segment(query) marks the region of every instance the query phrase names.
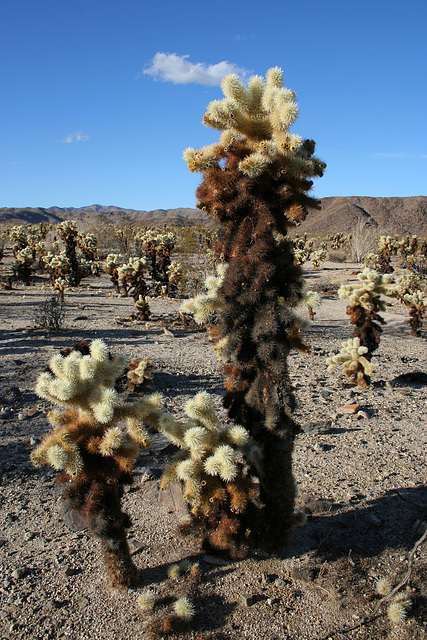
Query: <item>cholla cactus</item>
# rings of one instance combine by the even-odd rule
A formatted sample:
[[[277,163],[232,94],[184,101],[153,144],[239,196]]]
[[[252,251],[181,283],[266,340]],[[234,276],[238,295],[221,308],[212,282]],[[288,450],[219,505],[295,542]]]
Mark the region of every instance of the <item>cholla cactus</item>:
[[[97,239],[95,235],[91,233],[86,233],[88,234],[78,236],[78,245],[86,259],[90,262],[96,261],[97,249]]]
[[[53,286],[54,290],[58,291],[58,296],[60,301],[63,302],[64,300],[65,294],[68,284],[67,280],[63,278],[57,278],[54,282]]]
[[[396,277],[395,286],[395,295],[400,301],[409,307],[409,321],[412,335],[419,336],[421,327],[423,326],[423,321],[427,314],[427,296],[423,289],[423,284],[421,278],[413,273],[409,274],[403,274]]]
[[[350,303],[347,307],[346,312],[350,317],[350,324],[355,325],[353,337],[358,340],[357,349],[367,349],[358,352],[363,358],[361,366],[345,365],[345,372],[351,381],[365,388],[370,382],[370,376],[373,369],[372,365],[367,367],[365,361],[370,363],[373,353],[378,347],[382,330],[381,325],[385,324],[384,319],[379,315],[378,311],[384,311],[386,307],[382,296],[395,296],[395,287],[393,275],[382,275],[366,267],[357,277],[361,284],[342,285],[338,291],[339,298],[349,297]],[[347,362],[347,353],[344,348],[341,352],[342,358],[333,362]],[[353,346],[348,343],[350,349],[357,348]],[[350,374],[354,369],[355,375]]]
[[[160,232],[156,229],[149,229],[144,232],[138,233],[135,239],[135,243],[143,248],[148,262],[150,266],[150,273],[154,288],[158,294],[168,293],[169,284],[168,269],[171,264],[171,254],[176,242],[176,237],[174,233],[170,232],[164,233]]]
[[[393,275],[383,275],[369,268],[364,268],[362,272],[358,273],[357,277],[360,283],[346,285],[342,285],[338,291],[339,298],[349,298],[351,307],[359,306],[370,312],[385,311],[386,307],[385,302],[382,297],[393,295],[395,290],[394,279]]]
[[[423,326],[423,322],[427,314],[427,296],[422,290],[416,290],[412,294],[408,293],[403,296],[403,302],[409,306],[409,322],[412,335],[419,336],[421,327]]]
[[[135,302],[135,306],[137,313],[138,318],[142,320],[148,320],[151,314],[150,305],[150,298],[147,296],[143,297],[141,294]]]
[[[88,348],[86,343],[78,343],[68,356],[56,355],[50,360],[50,371],[39,375],[35,392],[42,398],[50,401],[61,408],[48,414],[48,421],[54,428],[34,451],[31,457],[36,466],[48,464],[63,472],[58,481],[65,485],[64,497],[71,503],[71,508],[83,515],[91,532],[101,539],[106,567],[112,586],[128,586],[136,575],[126,540],[125,527],[129,526],[129,518],[122,512],[120,502],[123,484],[131,482],[130,473],[139,450],[150,444],[144,423],[155,426],[161,413],[162,397],[157,393],[130,404],[121,403],[114,386],[116,380],[122,373],[126,363],[123,357],[111,358],[106,344],[101,340],[94,340]],[[124,423],[124,430],[119,424]]]
[[[67,279],[70,272],[70,264],[66,254],[62,252],[56,255],[50,252],[43,257],[43,262],[44,262],[46,271],[50,274],[50,279],[53,283],[56,279],[61,278]]]
[[[77,226],[75,222],[70,220],[67,220],[57,225],[57,232],[63,242],[65,243],[66,247],[65,253],[70,266],[70,272],[68,278],[70,286],[77,286],[80,282],[82,275],[81,270],[80,272],[76,251],[79,236]]]
[[[167,292],[169,296],[173,294],[175,295],[178,290],[178,286],[182,280],[183,274],[183,268],[180,262],[174,262],[169,265],[166,270],[168,279],[168,290]]]
[[[32,249],[27,245],[24,249],[22,249],[16,253],[16,276],[26,284],[24,285],[30,285],[31,267],[34,261],[34,253]]]
[[[320,307],[321,301],[321,297],[317,292],[307,289],[307,282],[303,279],[302,296],[300,305],[307,307],[309,317],[310,321],[315,321],[315,314],[314,308]]]
[[[315,143],[289,131],[298,114],[294,91],[284,88],[282,70],[276,67],[267,72],[266,79],[254,75],[245,87],[235,74],[228,76],[220,83],[226,99],[211,102],[203,119],[204,124],[221,131],[219,142],[197,150],[188,147],[183,153],[191,172],[202,172],[203,180],[197,191],[198,207],[211,215],[220,224],[219,239],[215,247],[216,259],[229,265],[218,293],[222,298],[223,306],[218,312],[218,337],[226,342],[222,350],[227,391],[223,401],[230,418],[245,427],[263,450],[265,465],[260,480],[260,496],[265,508],[252,510],[250,516],[253,540],[258,544],[270,547],[284,544],[293,527],[295,490],[291,461],[294,438],[298,429],[291,417],[293,402],[286,358],[292,346],[300,345],[300,337],[295,332],[295,309],[301,299],[301,269],[295,265],[292,244],[286,238],[289,227],[304,219],[308,208],[319,208],[319,203],[308,195],[312,185],[310,178],[322,175],[326,165],[313,156]]]
[[[126,296],[131,289],[132,291],[132,295],[135,301],[147,295],[148,289],[145,279],[145,274],[147,267],[147,261],[143,258],[134,257],[130,258],[129,262],[122,265],[117,268],[118,280],[119,285],[125,293]]]
[[[108,254],[104,264],[105,271],[111,276],[111,281],[113,282],[116,293],[119,294],[120,292],[119,279],[118,268],[122,265],[124,261],[124,257],[120,254],[112,254]]]
[[[374,369],[373,365],[369,362],[365,356],[368,352],[367,347],[361,346],[360,339],[356,337],[342,343],[342,347],[340,353],[327,359],[328,371],[332,371],[337,364],[343,364],[343,371],[348,378],[354,383],[363,387],[367,387],[367,380],[371,375]]]
[[[380,236],[378,243],[378,247],[376,256],[375,265],[376,270],[383,274],[388,274],[393,272],[394,270],[391,264],[391,258],[396,252],[397,248],[396,244],[395,239],[390,236]]]
[[[180,305],[179,313],[187,315],[193,315],[194,319],[197,324],[208,324],[210,316],[224,308],[224,301],[222,297],[218,292],[224,280],[228,265],[224,263],[216,266],[216,276],[209,276],[205,281],[205,285],[207,289],[207,293],[185,301]]]
[[[310,258],[313,246],[313,240],[307,240],[307,233],[302,237],[296,236],[292,240],[294,251],[294,263],[301,266]]]
[[[128,369],[127,375],[128,387],[131,392],[135,391],[136,388],[141,388],[144,386],[145,382],[152,379],[152,374],[153,364],[150,360],[143,358],[142,360],[134,359],[130,362]]]
[[[10,230],[10,240],[14,243],[12,248],[14,256],[16,257],[16,254],[27,246],[28,242],[27,241],[27,237],[26,230],[24,225],[14,225]]]
[[[231,147],[236,141],[244,141],[246,149],[238,164],[238,169],[245,175],[251,178],[255,178],[272,169],[276,170],[280,167],[297,177],[304,176],[321,175],[325,165],[312,157],[313,144],[309,144],[296,134],[290,133],[290,128],[294,123],[298,115],[298,106],[295,100],[296,96],[293,91],[283,88],[283,71],[276,66],[267,72],[266,83],[260,76],[252,76],[246,89],[236,74],[231,74],[223,79],[221,86],[226,97],[221,101],[216,100],[211,102],[203,119],[203,123],[222,132],[219,144],[213,144],[198,150],[189,148],[185,150],[184,157],[191,171],[198,172],[217,166],[224,148]],[[303,211],[296,211],[291,214],[293,220]]]
[[[161,488],[165,489],[178,480],[184,484],[184,499],[189,503],[191,510],[191,521],[186,525],[187,529],[200,531],[202,544],[226,550],[234,557],[238,557],[244,549],[245,530],[241,528],[237,514],[243,514],[248,504],[257,500],[258,490],[249,472],[248,464],[261,473],[261,452],[250,436],[247,430],[240,426],[222,426],[211,399],[206,392],[200,392],[183,407],[189,419],[185,425],[177,421],[169,414],[164,414],[159,421],[159,428],[173,443],[182,449],[171,463],[167,466],[161,480]]]
[[[316,251],[314,251],[311,255],[311,259],[313,268],[317,269],[320,268],[320,263],[326,260],[327,256],[326,250],[320,249]]]

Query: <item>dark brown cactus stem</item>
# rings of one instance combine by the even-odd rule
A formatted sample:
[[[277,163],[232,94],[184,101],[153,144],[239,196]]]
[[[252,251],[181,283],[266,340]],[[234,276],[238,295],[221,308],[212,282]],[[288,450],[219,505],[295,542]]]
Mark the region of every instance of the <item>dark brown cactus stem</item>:
[[[420,336],[421,334],[420,330],[423,325],[424,313],[422,308],[417,306],[413,304],[409,304],[409,324],[411,328],[411,335],[416,336]]]
[[[73,480],[65,473],[58,477],[59,484],[66,483],[63,496],[70,508],[94,537],[100,540],[106,572],[110,586],[117,589],[126,589],[136,585],[137,581],[138,571],[132,560],[126,534],[126,530],[131,524],[130,518],[121,509],[122,482],[108,481],[102,478],[87,480]]]
[[[65,253],[70,265],[70,275],[69,277],[71,286],[78,286],[81,280],[79,266],[76,253],[77,242],[77,238],[73,234],[69,234],[65,240],[66,249]]]

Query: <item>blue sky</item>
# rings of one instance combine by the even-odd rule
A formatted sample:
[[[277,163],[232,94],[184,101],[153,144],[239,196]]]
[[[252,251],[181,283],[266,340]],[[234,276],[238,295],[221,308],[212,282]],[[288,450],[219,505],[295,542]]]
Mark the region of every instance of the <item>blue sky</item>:
[[[0,166],[0,206],[64,207],[103,204],[144,210],[196,206],[195,191],[201,177],[190,174],[181,154],[187,146],[198,147],[216,141],[219,134],[200,123],[209,101],[223,97],[218,83],[223,72],[237,70],[242,76],[263,75],[274,65],[284,69],[285,85],[296,92],[301,113],[292,131],[317,141],[316,154],[328,164],[324,177],[316,181],[312,193],[318,197],[355,195],[384,196],[427,195],[427,56],[425,50],[426,0],[265,0],[259,3],[236,0],[232,2],[109,0],[4,0],[0,12],[1,35]]]

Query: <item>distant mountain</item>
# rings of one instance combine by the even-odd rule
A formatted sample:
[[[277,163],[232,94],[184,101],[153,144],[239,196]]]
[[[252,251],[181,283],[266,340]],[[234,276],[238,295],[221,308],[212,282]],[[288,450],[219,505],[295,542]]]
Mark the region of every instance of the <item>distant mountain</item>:
[[[64,220],[69,219],[82,223],[86,226],[94,226],[98,224],[135,224],[139,223],[151,226],[164,225],[162,224],[181,226],[187,224],[199,223],[212,226],[215,224],[211,218],[199,210],[190,208],[160,209],[149,211],[122,208],[115,206],[106,206],[95,204],[94,205],[77,208],[62,208],[55,206],[48,208],[0,208],[0,223],[17,224],[37,223],[43,222],[56,224]]]
[[[380,233],[406,235],[410,234],[427,235],[427,196],[378,198],[352,196],[354,197],[330,197],[321,199],[322,210],[309,210],[306,220],[298,227],[298,232],[323,233],[349,232],[359,220],[366,221],[374,234]],[[149,211],[126,209],[115,206],[94,205],[77,208],[61,208],[56,206],[48,208],[0,208],[0,223],[21,224],[44,222],[56,224],[66,219],[72,219],[87,227],[102,224],[142,224],[153,226],[166,224],[179,226],[198,223],[214,226],[214,221],[200,210],[188,208],[160,209]]]
[[[350,232],[359,220],[365,221],[371,228],[374,234],[401,235],[427,235],[427,196],[378,198],[361,196],[362,197],[330,197],[321,199],[322,210],[310,210],[306,218],[297,230],[309,233],[323,233]]]

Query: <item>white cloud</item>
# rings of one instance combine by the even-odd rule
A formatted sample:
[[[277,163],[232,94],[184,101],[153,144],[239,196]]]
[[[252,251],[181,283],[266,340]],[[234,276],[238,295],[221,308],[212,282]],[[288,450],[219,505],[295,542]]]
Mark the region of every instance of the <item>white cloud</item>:
[[[61,142],[66,143],[71,143],[83,141],[86,141],[90,139],[89,136],[79,131],[69,135]]]
[[[244,78],[248,75],[247,71],[228,61],[223,61],[216,64],[209,65],[205,63],[192,63],[188,61],[189,55],[180,56],[174,53],[170,54],[159,52],[153,58],[149,67],[143,71],[144,74],[152,76],[155,80],[159,79],[165,82],[171,82],[175,84],[186,84],[193,83],[202,85],[213,86],[219,85],[224,76],[229,74],[234,73]]]

